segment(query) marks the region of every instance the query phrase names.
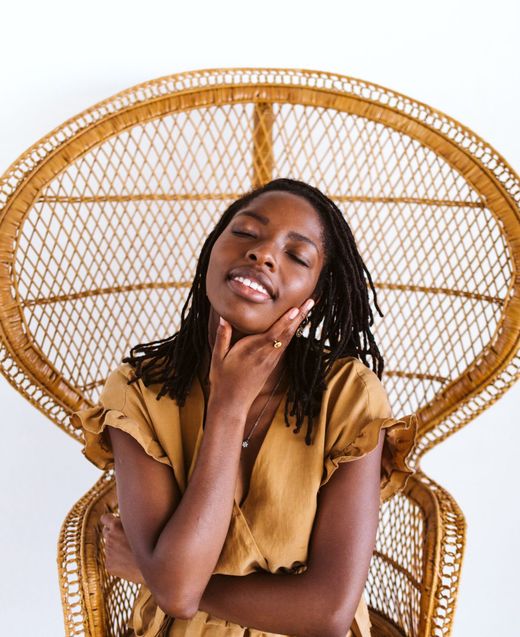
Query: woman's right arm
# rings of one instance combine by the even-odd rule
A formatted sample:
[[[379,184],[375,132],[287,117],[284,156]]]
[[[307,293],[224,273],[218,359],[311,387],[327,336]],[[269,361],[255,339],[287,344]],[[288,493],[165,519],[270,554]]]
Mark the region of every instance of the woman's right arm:
[[[215,568],[226,538],[231,518],[246,420],[251,405],[268,378],[310,307],[305,303],[298,310],[299,321],[288,312],[277,320],[266,332],[242,338],[230,348],[232,328],[225,320],[217,329],[213,347],[209,374],[210,388],[204,431],[196,462],[185,492],[180,496],[171,468],[148,456],[138,442],[128,434],[116,428],[109,427],[115,466],[118,501],[122,526],[133,554],[144,578],[157,603],[167,614],[181,618],[190,618],[197,612],[200,600]],[[273,349],[273,338],[281,339],[283,347]],[[255,374],[244,374],[244,369],[255,369]]]
[[[190,618],[198,609],[197,603],[213,572],[223,547],[231,519],[243,435],[247,412],[236,405],[209,397],[204,432],[196,463],[185,491],[181,498],[171,467],[158,462],[148,455],[133,437],[121,430],[108,426],[114,455],[117,492],[121,522],[133,554],[146,582],[157,603],[165,613],[180,618]]]

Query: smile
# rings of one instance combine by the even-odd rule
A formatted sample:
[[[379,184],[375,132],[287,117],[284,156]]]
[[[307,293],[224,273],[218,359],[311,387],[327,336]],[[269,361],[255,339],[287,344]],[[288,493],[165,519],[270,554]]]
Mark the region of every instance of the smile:
[[[256,289],[254,289],[238,280],[234,279],[228,279],[227,282],[232,291],[242,297],[255,302],[265,302],[271,300],[271,296],[268,294]]]

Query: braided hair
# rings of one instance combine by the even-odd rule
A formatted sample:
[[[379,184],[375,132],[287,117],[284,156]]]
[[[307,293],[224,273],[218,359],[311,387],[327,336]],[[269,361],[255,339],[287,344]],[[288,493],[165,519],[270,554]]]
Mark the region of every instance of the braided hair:
[[[314,419],[320,412],[322,393],[326,388],[326,377],[335,360],[349,355],[360,359],[368,368],[367,355],[371,356],[377,376],[381,379],[385,363],[370,329],[374,320],[369,301],[365,273],[373,293],[375,306],[380,316],[384,316],[377,304],[376,292],[370,275],[358,251],[353,234],[340,209],[318,189],[301,181],[281,177],[250,191],[232,203],[226,210],[203,244],[191,289],[181,312],[181,322],[179,330],[165,339],[139,344],[131,348],[130,355],[122,360],[136,369],[130,384],[141,378],[146,387],[154,382],[162,384],[156,400],[167,394],[183,406],[200,365],[205,348],[209,353],[208,327],[210,304],[205,291],[206,274],[213,245],[237,212],[262,193],[273,191],[289,192],[306,199],[320,215],[325,253],[324,263],[315,289],[316,297],[320,299],[306,316],[309,327],[308,337],[292,338],[285,352],[289,381],[285,412],[285,424],[290,427],[289,416],[296,416],[295,434],[299,432],[308,415],[305,443],[310,446]],[[315,334],[322,323],[319,339]]]

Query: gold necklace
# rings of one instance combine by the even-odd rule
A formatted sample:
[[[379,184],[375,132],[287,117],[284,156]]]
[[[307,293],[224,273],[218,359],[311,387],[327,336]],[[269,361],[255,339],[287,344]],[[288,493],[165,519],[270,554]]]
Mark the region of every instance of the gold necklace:
[[[247,448],[249,443],[249,440],[260,419],[277,389],[280,383],[283,376],[283,372],[276,385],[263,408],[246,439],[242,443],[242,447]]]

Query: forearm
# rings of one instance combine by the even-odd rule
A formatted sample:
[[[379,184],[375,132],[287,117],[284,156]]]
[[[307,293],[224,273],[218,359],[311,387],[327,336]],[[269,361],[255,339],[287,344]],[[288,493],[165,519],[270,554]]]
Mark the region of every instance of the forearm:
[[[199,603],[199,609],[242,626],[277,634],[316,637],[335,637],[346,634],[336,631],[334,619],[327,606],[327,595],[323,593],[318,582],[306,571],[298,575],[255,573],[244,576],[213,575],[210,580]]]
[[[211,399],[208,404],[204,432],[196,463],[182,499],[161,533],[153,550],[149,571],[150,576],[159,577],[157,589],[162,591],[161,599],[165,610],[182,610],[191,608],[194,601],[200,598],[215,568],[227,535],[232,513],[245,419],[247,415]]]

